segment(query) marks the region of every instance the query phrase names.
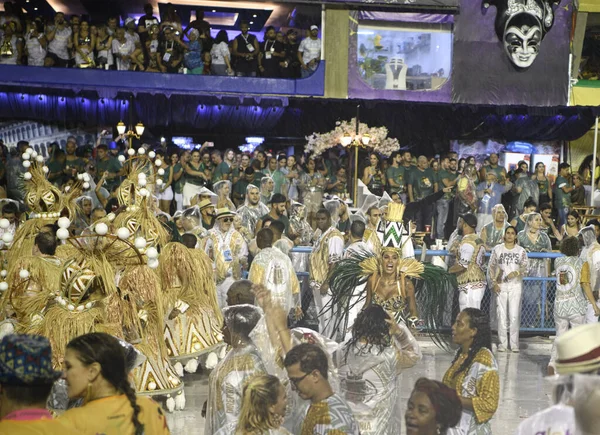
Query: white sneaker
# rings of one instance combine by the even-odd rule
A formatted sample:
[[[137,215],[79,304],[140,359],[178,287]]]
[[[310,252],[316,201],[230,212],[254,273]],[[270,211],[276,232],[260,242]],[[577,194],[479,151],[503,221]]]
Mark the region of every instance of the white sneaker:
[[[497,350],[499,352],[506,352],[506,348],[504,346],[500,345],[498,345]]]
[[[512,350],[513,353],[518,353],[520,352],[519,348],[515,348],[513,349]]]

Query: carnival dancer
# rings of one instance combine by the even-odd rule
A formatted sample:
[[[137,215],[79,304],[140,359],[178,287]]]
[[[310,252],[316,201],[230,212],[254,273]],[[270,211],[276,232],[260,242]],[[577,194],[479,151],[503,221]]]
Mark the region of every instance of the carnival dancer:
[[[441,324],[444,308],[455,284],[454,278],[439,267],[417,261],[413,258],[401,258],[401,248],[403,229],[402,221],[404,208],[403,204],[391,203],[388,207],[382,254],[378,256],[368,252],[356,252],[349,258],[341,260],[330,273],[329,284],[332,297],[324,312],[331,311],[333,331],[344,334],[350,321],[349,314],[357,304],[367,307],[373,304],[379,305],[391,313],[397,323],[402,322],[414,328],[420,323],[416,303],[419,293],[423,322],[430,331],[436,331]],[[353,290],[366,282],[366,289],[358,300]],[[441,345],[440,337],[434,333],[433,338]],[[416,288],[410,278],[417,279]]]
[[[253,260],[249,273],[248,278],[254,285],[262,285],[268,289],[274,302],[282,306],[288,315],[291,309],[295,308],[295,317],[301,316],[302,309],[300,303],[300,288],[298,280],[290,258],[279,249],[273,246],[273,231],[269,228],[262,228],[258,233],[256,238],[258,247],[260,250]]]
[[[503,205],[501,204],[497,204],[492,209],[491,215],[493,219],[493,221],[483,226],[480,232],[480,237],[484,244],[487,250],[491,251],[496,246],[502,243],[505,231],[510,225],[508,222],[508,216]]]
[[[322,208],[316,213],[317,232],[314,234],[317,239],[309,258],[310,272],[310,286],[312,290],[316,308],[319,315],[320,331],[326,335],[330,335],[334,330],[330,330],[327,334],[325,329],[330,322],[332,312],[323,313],[323,309],[329,302],[331,298],[328,287],[327,279],[332,268],[332,266],[342,258],[344,243],[342,234],[332,224],[331,217],[328,211]]]
[[[256,234],[255,230],[257,222],[264,216],[269,213],[269,207],[260,201],[260,192],[259,188],[251,184],[249,184],[246,189],[246,193],[244,205],[241,206],[237,211],[237,215],[241,217],[242,223],[250,232],[252,235]]]
[[[554,307],[554,316],[557,338],[572,328],[585,323],[588,304],[592,306],[596,317],[600,316],[600,310],[593,296],[590,284],[590,265],[579,257],[579,240],[575,237],[566,237],[561,243],[560,249],[564,257],[555,258],[555,271],[557,279],[556,286],[556,295]],[[548,369],[549,375],[553,374],[555,368],[556,352],[556,344],[554,344]]]
[[[527,270],[528,260],[526,251],[515,243],[517,234],[515,228],[510,226],[505,230],[504,243],[496,246],[492,252],[488,268],[488,278],[496,295],[499,343],[498,352],[504,352],[508,349],[507,342],[507,323],[510,340],[510,349],[514,352],[519,352],[519,336],[522,289],[523,285],[522,278]]]
[[[241,234],[233,228],[233,217],[236,215],[227,208],[216,209],[216,222],[215,227],[209,230],[208,234],[204,241],[204,249],[213,263],[217,285],[217,295],[219,306],[222,308],[226,306],[226,298],[227,290],[233,281],[241,277],[241,269],[247,267],[248,247]]]
[[[401,433],[400,373],[404,369],[414,366],[422,357],[418,343],[405,325],[395,323],[380,305],[370,305],[358,315],[352,329],[352,336],[337,353],[337,364],[340,381],[340,396],[345,399],[352,410],[362,435],[395,435]]]
[[[458,315],[452,329],[453,342],[461,346],[457,351],[451,366],[446,372],[443,378],[443,383],[456,391],[460,399],[463,408],[461,420],[459,425],[449,430],[447,434],[456,435],[491,435],[491,427],[489,422],[498,408],[500,387],[497,363],[491,349],[491,330],[488,317],[481,310],[473,308],[467,308]]]
[[[458,230],[463,236],[458,249],[457,262],[448,271],[449,273],[456,274],[457,278],[459,295],[459,304],[461,311],[465,308],[469,307],[479,309],[483,298],[486,287],[486,282],[484,270],[485,254],[485,247],[482,241],[476,233],[477,219],[473,214],[467,213],[460,218]]]
[[[231,346],[231,350],[219,364],[214,368],[209,377],[209,384],[208,399],[203,412],[206,416],[205,435],[212,435],[229,424],[236,422],[239,418],[242,405],[242,394],[245,381],[257,374],[266,373],[264,364],[258,350],[251,339],[250,334],[262,316],[262,310],[252,305],[236,305],[224,308],[223,312],[224,322],[222,331],[225,343]]]
[[[600,245],[597,241],[594,228],[593,226],[586,226],[579,231],[579,235],[583,243],[583,247],[580,256],[581,259],[587,263],[590,269],[590,285],[597,305],[600,300],[598,293],[598,287],[600,284]],[[594,312],[593,306],[589,304],[586,316],[587,323],[593,323],[598,322],[598,318]]]

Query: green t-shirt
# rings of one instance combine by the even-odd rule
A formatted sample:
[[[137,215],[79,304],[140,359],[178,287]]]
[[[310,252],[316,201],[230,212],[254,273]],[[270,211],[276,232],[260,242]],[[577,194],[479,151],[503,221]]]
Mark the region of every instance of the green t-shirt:
[[[556,180],[555,187],[555,194],[554,196],[555,200],[555,204],[557,208],[563,208],[571,206],[571,197],[570,193],[565,193],[561,187],[571,187],[570,182],[565,178],[559,175]]]
[[[418,168],[412,171],[410,180],[409,184],[413,185],[413,196],[415,201],[420,200],[434,193],[434,189],[435,177],[433,171],[429,168],[422,171]]]
[[[60,187],[64,182],[65,177],[63,172],[66,166],[64,161],[61,162],[54,159],[50,159],[45,163],[49,170],[48,175],[48,180],[56,186]]]
[[[173,184],[172,182],[174,193],[181,194],[183,191],[183,187],[185,183],[186,177],[185,171],[184,171],[182,166],[181,163],[177,163],[173,168]],[[180,177],[176,182],[175,180],[175,175],[181,171],[182,173]]]
[[[337,185],[333,188],[329,190],[330,193],[339,195],[343,194],[347,192],[347,185],[344,183],[342,183]],[[330,184],[334,184],[338,181],[336,176],[333,175],[329,178],[328,183]]]
[[[230,168],[228,164],[224,162],[220,162],[217,166],[212,173],[212,177],[211,180],[213,184],[217,182],[225,179],[223,175],[229,175],[230,173]]]
[[[491,167],[491,165],[487,165],[485,166],[484,166],[486,173],[492,172],[496,173],[497,177],[497,180],[500,181],[503,177],[505,178],[506,177],[505,170],[502,166],[497,165],[496,167]]]
[[[112,174],[118,173],[121,169],[121,164],[115,157],[110,157],[104,160],[98,160],[96,165],[97,169],[97,175],[98,181],[105,172]],[[113,188],[117,186],[121,183],[121,178],[118,176],[114,178],[110,178],[106,179],[105,188],[110,192],[112,192]]]
[[[388,181],[388,185],[390,186],[390,193],[406,193],[406,188],[407,180],[405,175],[407,170],[402,166],[397,167],[391,166],[386,170],[386,176]],[[399,187],[393,186],[389,183],[390,179],[400,186]]]
[[[232,191],[233,197],[236,199],[241,200],[245,200],[246,190],[247,192],[247,187],[250,183],[244,178],[240,178],[237,182],[233,184]]]
[[[67,166],[70,168],[76,169],[78,173],[83,173],[85,169],[85,165],[86,165],[84,160],[78,157],[70,161],[67,157],[65,162],[66,168]]]
[[[173,170],[173,167],[171,166],[166,167],[168,168],[163,168],[164,170],[164,174],[161,176],[160,177],[165,185],[169,182],[170,175]]]
[[[186,174],[185,181],[186,182],[193,185],[198,186],[204,186],[206,183],[204,179],[202,177],[188,174]],[[205,167],[201,162],[198,167],[194,167],[194,166],[191,162],[188,164],[190,169],[197,172],[204,172]]]
[[[455,180],[458,176],[458,174],[457,173],[453,173],[449,171],[444,170],[440,170],[438,173],[438,189],[440,190],[446,187],[442,180],[447,179],[451,182]],[[451,193],[445,193],[443,197],[445,199],[451,199],[455,196],[453,192],[449,192]]]

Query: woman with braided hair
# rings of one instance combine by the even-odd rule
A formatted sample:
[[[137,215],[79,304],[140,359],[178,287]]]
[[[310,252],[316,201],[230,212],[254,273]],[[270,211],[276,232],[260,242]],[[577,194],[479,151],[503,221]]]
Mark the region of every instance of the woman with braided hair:
[[[149,398],[137,397],[128,379],[126,364],[125,350],[116,337],[103,333],[91,333],[77,337],[68,343],[65,356],[66,379],[69,399],[84,398],[84,406],[66,411],[60,418],[66,420],[82,434],[129,435],[166,435],[170,433],[161,407]]]
[[[243,390],[241,407],[237,423],[233,421],[214,435],[291,435],[282,425],[285,416],[287,405],[287,397],[285,388],[276,376],[265,374],[258,374],[248,379],[245,383]]]
[[[452,428],[458,424],[461,418],[462,408],[461,402],[455,390],[450,388],[441,382],[424,378],[420,378],[416,382],[408,402],[407,408],[405,413],[406,431],[407,435],[446,435],[449,428]]]
[[[454,343],[460,346],[450,367],[444,376],[443,383],[456,391],[460,399],[463,410],[460,424],[448,432],[453,435],[491,435],[491,427],[489,422],[497,410],[499,398],[499,379],[497,363],[491,350],[491,330],[488,316],[480,310],[475,308],[467,308],[460,312],[452,328],[452,336]]]

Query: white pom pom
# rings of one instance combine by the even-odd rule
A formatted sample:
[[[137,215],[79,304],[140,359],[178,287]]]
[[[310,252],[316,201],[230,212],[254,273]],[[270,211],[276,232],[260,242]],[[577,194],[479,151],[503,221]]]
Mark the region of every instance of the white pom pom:
[[[90,184],[88,182],[84,182],[82,186],[84,188],[82,189],[88,190],[90,188]]]
[[[147,249],[146,254],[148,258],[152,259],[156,259],[158,256],[158,252],[156,248],[152,247],[151,247]]]
[[[29,160],[30,158],[30,154],[26,153],[23,153],[22,155],[22,159],[25,160]]]
[[[7,282],[3,281],[1,282],[0,283],[0,291],[6,291],[8,289],[8,285]]]
[[[90,181],[90,177],[87,173],[83,173],[83,181],[88,182]]]
[[[71,189],[71,187],[67,185],[67,186],[64,187],[65,194],[66,193],[68,193]]]
[[[183,366],[181,363],[182,362],[176,362],[173,366],[174,369],[176,373],[180,378],[183,377],[184,373]]]
[[[7,244],[12,242],[14,238],[13,234],[9,232],[7,232],[2,235],[2,241]]]
[[[83,174],[77,174],[77,179],[81,181],[83,180]]]
[[[38,157],[38,153],[34,151],[30,153],[30,155],[32,159],[36,159]]]
[[[175,409],[175,400],[171,397],[170,397],[166,400],[165,404],[167,408],[168,412],[172,413]]]
[[[137,237],[134,241],[134,245],[137,249],[141,249],[145,248],[147,243],[145,238],[141,237]]]
[[[157,388],[157,384],[154,382],[150,382],[148,385],[148,390],[153,391]]]
[[[154,269],[158,268],[159,264],[159,260],[155,258],[156,259],[148,259],[148,260],[147,264],[150,269]]]
[[[185,395],[184,391],[182,390],[176,395],[175,400],[175,406],[176,410],[182,410],[184,409],[186,404]]]
[[[186,372],[190,373],[194,373],[197,371],[198,365],[198,360],[196,359],[190,359],[186,364],[184,368]]]
[[[108,231],[108,226],[104,223],[101,222],[101,223],[96,224],[95,228],[95,232],[99,235],[106,235]]]
[[[147,178],[146,173],[142,172],[138,174],[138,180],[144,179],[145,181]]]
[[[31,166],[31,162],[28,160],[24,160],[22,163],[23,167],[28,168]]]
[[[218,363],[218,359],[217,355],[213,352],[212,352],[206,357],[205,367],[210,370],[214,369]]]
[[[148,154],[148,157],[152,159],[156,157],[156,153],[154,151],[150,151]]]
[[[117,230],[117,234],[118,238],[123,240],[127,239],[130,235],[130,232],[127,228],[123,227],[122,227]]]
[[[78,305],[76,309],[79,312],[84,312],[82,311],[86,308],[85,307],[84,305]]]
[[[124,155],[119,155],[118,157],[118,161],[122,163],[123,163],[127,160],[126,159]]]
[[[25,269],[21,269],[19,273],[20,278],[24,279],[28,279],[30,275],[30,273]]]
[[[25,154],[26,153],[31,155],[34,151],[35,150],[30,147],[29,147],[25,150]]]
[[[75,306],[73,304],[69,304],[68,303],[67,308],[69,311],[73,311],[75,310]]]
[[[71,222],[68,217],[62,217],[58,219],[57,223],[60,229],[61,228],[67,228],[70,226]]]
[[[162,176],[166,173],[165,172],[163,168],[159,168],[157,172],[158,174],[158,175]]]
[[[29,172],[27,172],[23,174],[24,179],[27,180],[31,180],[32,178],[32,174]]]
[[[145,187],[147,183],[146,179],[145,178],[142,178],[138,179],[138,185],[141,187]]]
[[[156,185],[159,186],[161,186],[163,184],[163,180],[161,179],[157,179],[156,181]]]
[[[59,228],[56,233],[57,238],[58,238],[61,240],[66,240],[69,236],[69,230],[66,228]]]
[[[0,271],[0,275],[3,279],[4,278],[6,277],[8,273],[7,270],[3,269],[5,270]]]
[[[162,161],[160,159],[156,159],[155,161],[155,165],[158,167],[160,167],[162,165]]]
[[[142,147],[138,149],[138,154],[140,155],[144,155],[146,152],[146,150]]]
[[[8,219],[3,218],[1,219],[0,220],[0,228],[5,229],[9,228],[10,224],[10,220],[9,222]]]
[[[136,155],[135,154],[135,150],[132,148],[131,148],[127,150],[127,154],[130,156]]]
[[[143,188],[139,190],[139,194],[144,197],[148,197],[150,193],[149,192],[146,188]]]
[[[36,161],[39,163],[42,163],[44,160],[43,156],[39,155],[36,157]]]
[[[93,303],[91,302],[89,302],[85,304],[85,308],[87,309],[91,309],[93,307]]]
[[[43,166],[42,168],[43,172],[47,174],[49,172],[49,168],[47,166]]]
[[[116,217],[116,215],[112,212],[108,214],[107,217],[110,222],[114,221],[114,220]]]

